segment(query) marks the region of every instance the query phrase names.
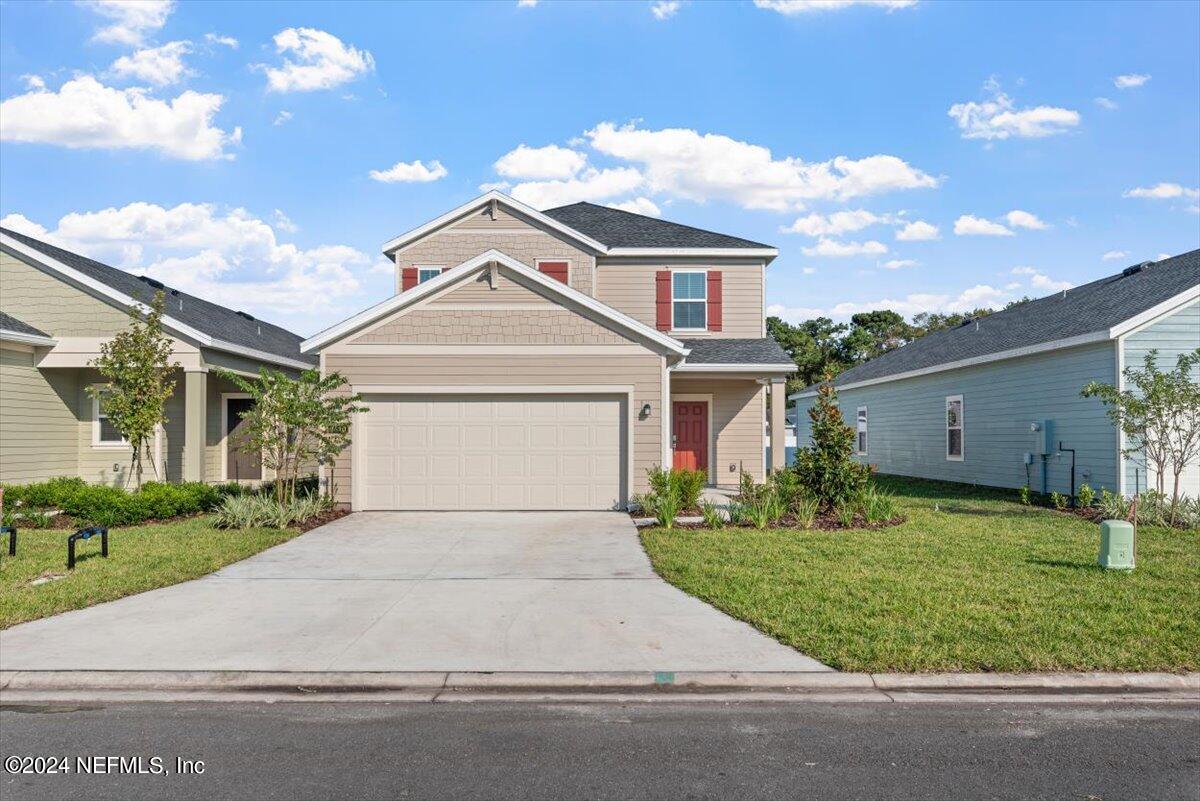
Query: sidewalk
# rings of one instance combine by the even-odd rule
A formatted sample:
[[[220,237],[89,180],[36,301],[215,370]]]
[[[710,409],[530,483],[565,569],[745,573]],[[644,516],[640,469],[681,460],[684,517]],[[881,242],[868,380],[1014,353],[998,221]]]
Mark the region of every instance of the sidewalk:
[[[584,672],[562,673],[508,672],[278,672],[228,671],[11,671],[0,673],[0,704],[104,702],[299,702],[448,702],[525,701],[541,703],[568,702],[858,702],[1118,702],[1200,703],[1200,675],[1087,673],[1071,674],[904,674],[747,672]]]

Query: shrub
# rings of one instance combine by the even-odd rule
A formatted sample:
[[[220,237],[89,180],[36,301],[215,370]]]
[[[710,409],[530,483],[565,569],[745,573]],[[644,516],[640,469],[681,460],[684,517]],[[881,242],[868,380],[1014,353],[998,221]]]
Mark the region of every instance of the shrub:
[[[5,485],[4,490],[5,505],[21,505],[33,508],[61,508],[64,499],[78,489],[88,485],[79,477],[57,477],[45,481],[22,485]]]
[[[729,517],[729,524],[739,526],[747,523],[747,509],[745,505],[737,501],[731,501],[727,506],[727,513]]]
[[[1117,493],[1113,493],[1106,489],[1102,489],[1100,494],[1099,505],[1102,515],[1106,519],[1125,519],[1129,513],[1129,507],[1124,497]]]
[[[676,488],[680,499],[681,509],[694,509],[699,506],[700,498],[707,483],[707,473],[702,470],[676,470],[671,471],[672,482]]]
[[[865,484],[869,474],[868,468],[853,459],[854,430],[845,424],[837,404],[837,396],[829,378],[819,387],[817,401],[810,409],[812,446],[801,449],[797,452],[796,469],[801,483],[809,495],[815,498],[825,507],[835,508],[853,500]]]
[[[152,518],[167,518],[207,511],[215,507],[222,497],[222,490],[201,482],[174,484],[147,482],[140,490],[130,491],[117,487],[87,484],[81,478],[53,478],[45,482],[5,488],[5,500],[21,505],[27,517],[33,510],[55,508],[85,524],[107,526],[136,524]]]
[[[861,495],[859,505],[863,516],[867,524],[875,524],[887,522],[895,518],[898,514],[898,505],[893,495],[870,486]]]
[[[1092,507],[1095,500],[1095,492],[1089,483],[1084,483],[1079,487],[1078,494],[1078,501],[1081,507],[1088,509]]]
[[[846,528],[853,528],[856,517],[856,505],[851,501],[847,501],[836,507],[835,512],[840,524]]]
[[[1067,506],[1067,497],[1057,492],[1052,492],[1050,495],[1051,502],[1054,508],[1060,511],[1065,510]]]
[[[261,527],[285,528],[295,523],[302,523],[324,512],[332,502],[328,499],[316,494],[296,498],[291,501],[281,503],[272,496],[257,494],[227,495],[216,510],[214,523],[218,528],[233,529],[243,529]]]
[[[1030,488],[1027,484],[1020,487],[1020,502],[1024,505],[1029,506],[1031,502],[1031,493]]]
[[[655,498],[653,502],[653,514],[659,526],[669,529],[673,528],[675,517],[681,508],[680,499],[677,493],[669,491],[664,494]]]
[[[819,508],[819,504],[815,499],[803,497],[798,499],[793,508],[798,524],[805,529],[810,529],[814,525]]]
[[[786,509],[792,509],[795,505],[806,493],[799,476],[794,468],[784,468],[773,472],[769,478],[769,482],[774,489]]]
[[[712,530],[717,531],[723,530],[725,526],[725,518],[719,506],[711,501],[705,500],[700,502],[700,509],[703,520],[706,527]]]
[[[746,506],[746,516],[749,521],[756,529],[764,529],[771,523],[770,510],[765,497]]]

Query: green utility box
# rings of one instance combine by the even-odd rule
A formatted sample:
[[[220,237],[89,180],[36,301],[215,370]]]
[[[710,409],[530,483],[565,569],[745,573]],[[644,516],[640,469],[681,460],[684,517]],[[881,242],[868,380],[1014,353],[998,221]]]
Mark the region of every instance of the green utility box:
[[[1098,563],[1102,568],[1119,570],[1133,570],[1135,566],[1134,559],[1134,527],[1130,522],[1121,520],[1106,520],[1101,523],[1101,535],[1099,556]]]

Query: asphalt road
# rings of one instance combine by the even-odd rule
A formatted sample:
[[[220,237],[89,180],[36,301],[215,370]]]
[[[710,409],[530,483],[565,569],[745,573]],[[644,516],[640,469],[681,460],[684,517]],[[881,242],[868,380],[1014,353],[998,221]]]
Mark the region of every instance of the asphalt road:
[[[617,705],[280,703],[276,704],[133,704],[98,707],[8,707],[0,710],[0,752],[5,756],[71,757],[71,775],[0,775],[0,797],[7,799],[422,799],[665,798],[976,799],[1200,799],[1200,706],[1154,705],[816,704],[659,704]],[[171,775],[79,775],[75,757],[142,757],[145,770],[157,756]],[[203,774],[176,774],[176,758],[203,761]]]

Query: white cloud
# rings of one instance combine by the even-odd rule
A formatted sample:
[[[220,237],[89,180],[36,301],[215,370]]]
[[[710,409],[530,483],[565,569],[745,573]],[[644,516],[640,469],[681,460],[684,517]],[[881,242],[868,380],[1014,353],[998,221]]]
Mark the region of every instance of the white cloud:
[[[534,148],[521,144],[498,159],[493,166],[498,174],[506,177],[520,179],[567,179],[573,177],[586,166],[587,159],[586,155],[577,151],[551,144],[543,147]]]
[[[136,46],[142,43],[145,36],[161,29],[174,9],[174,0],[141,0],[137,3],[126,0],[85,0],[81,4],[109,20],[111,24],[97,31],[92,39],[96,41]]]
[[[896,239],[900,241],[926,241],[937,240],[940,236],[940,232],[938,227],[925,221],[914,221],[907,224],[896,233]]]
[[[882,263],[881,265],[884,269],[893,270],[917,266],[919,262],[912,259],[894,259]]]
[[[221,95],[187,91],[168,101],[149,97],[144,89],[132,88],[122,90],[103,85],[93,77],[84,75],[68,81],[56,92],[38,89],[0,102],[0,140],[52,144],[75,149],[90,148],[117,149],[126,148],[153,149],[172,157],[191,160],[233,158],[224,151],[225,145],[240,142],[241,129],[236,127],[231,135],[212,123],[225,98]]]
[[[275,209],[272,216],[274,223],[274,227],[279,230],[289,233],[295,233],[300,229],[281,209]]]
[[[619,127],[608,121],[585,133],[593,148],[607,156],[642,165],[649,190],[699,202],[715,199],[727,200],[747,208],[784,211],[802,207],[805,201],[817,199],[846,199],[905,189],[937,187],[938,180],[892,155],[875,155],[856,160],[840,156],[824,162],[808,162],[796,157],[775,158],[769,149],[721,135],[680,128],[655,130],[640,129],[632,124]]]
[[[616,209],[648,216],[657,217],[661,216],[661,211],[657,205],[647,198],[643,197],[639,197],[617,203],[610,203],[606,205]]]
[[[766,312],[767,316],[780,318],[786,322],[793,324],[800,323],[810,319],[826,316],[823,309],[812,307],[788,307],[782,304],[772,304],[767,306]]]
[[[628,167],[599,170],[590,168],[575,177],[566,180],[534,181],[518,184],[512,188],[511,195],[518,200],[538,209],[544,209],[581,201],[605,201],[631,192],[641,187],[644,181],[642,174],[638,170]]]
[[[803,267],[801,271],[806,275],[811,275],[817,273],[817,268],[813,267]]]
[[[205,41],[210,44],[226,46],[232,49],[238,49],[239,45],[239,41],[235,38],[231,36],[219,35],[211,32],[205,34]]]
[[[498,181],[496,182],[487,182],[479,184],[478,189],[481,193],[486,193],[492,191],[506,191],[510,189],[510,183],[505,181]]]
[[[125,78],[133,78],[147,82],[157,86],[164,86],[177,83],[190,73],[182,58],[193,51],[191,41],[173,41],[158,47],[147,48],[135,51],[132,55],[121,56],[110,66],[110,73]]]
[[[1029,283],[1035,289],[1049,292],[1060,291],[1072,288],[1075,285],[1067,281],[1058,281],[1050,278],[1039,271],[1035,268],[1026,266],[1021,266],[1013,269],[1012,274],[1028,276]]]
[[[909,294],[901,298],[886,298],[873,301],[839,303],[826,312],[826,316],[838,319],[848,318],[857,313],[883,309],[891,309],[907,317],[923,312],[936,312],[949,313],[970,311],[982,307],[995,307],[1008,301],[1011,297],[1007,291],[987,285],[981,284],[970,287],[957,295],[922,293]]]
[[[324,90],[334,88],[374,70],[375,63],[371,52],[354,48],[328,32],[310,28],[287,28],[274,36],[276,52],[284,57],[282,67],[259,66],[266,71],[269,91],[286,92]]]
[[[913,7],[917,4],[917,0],[755,0],[755,6],[761,9],[774,11],[787,16],[791,16],[814,12],[831,11],[841,10],[855,5],[877,7],[886,9],[889,13],[895,10]]]
[[[1010,227],[1021,228],[1032,230],[1047,230],[1050,226],[1033,214],[1022,210],[1012,210],[1005,215],[1005,218]]]
[[[1123,193],[1123,197],[1151,199],[1170,199],[1189,198],[1194,199],[1200,197],[1200,190],[1193,188],[1188,188],[1176,183],[1162,182],[1151,187],[1139,187],[1128,190]]]
[[[1094,98],[1094,102],[1100,107],[1110,111],[1118,109],[1119,105],[1114,101],[1106,97],[1100,97]]]
[[[274,119],[272,123],[273,126],[280,126],[291,120],[294,116],[292,112],[285,110],[281,110]]]
[[[665,20],[675,15],[680,9],[682,4],[681,0],[656,0],[651,5],[651,11],[654,17],[659,20]]]
[[[831,257],[838,258],[865,255],[879,255],[887,252],[887,247],[883,243],[872,240],[861,242],[841,242],[821,237],[815,246],[802,248],[802,252],[808,256]]]
[[[1151,76],[1147,74],[1125,74],[1114,77],[1113,82],[1114,86],[1119,89],[1135,88],[1142,86],[1150,80]]]
[[[1154,261],[1161,261],[1172,257],[1172,254],[1166,253],[1159,253]]]
[[[538,0],[518,0],[517,4],[518,8],[532,8],[538,6]]]
[[[398,162],[386,170],[371,170],[369,176],[374,180],[386,183],[424,183],[436,181],[446,176],[449,171],[437,160],[431,161],[427,167],[420,159],[410,163]]]
[[[876,224],[891,222],[891,218],[860,209],[835,212],[826,216],[814,213],[798,218],[789,226],[779,228],[781,232],[802,234],[814,237],[826,235],[838,236],[845,233],[857,231]]]
[[[1120,250],[1111,250],[1104,253],[1101,257],[1102,261],[1118,260],[1127,258],[1130,254],[1128,252]]]
[[[1001,224],[971,215],[962,215],[955,221],[954,234],[961,236],[1013,236],[1013,232]]]
[[[1080,114],[1076,111],[1060,107],[1042,106],[1017,109],[1011,98],[1000,90],[995,80],[989,80],[984,89],[992,93],[991,100],[954,104],[947,113],[957,124],[961,131],[961,137],[968,139],[1003,140],[1011,137],[1028,138],[1038,138],[1065,133],[1080,123]]]
[[[46,85],[45,82],[40,76],[32,74],[21,75],[21,80],[24,82],[27,89],[36,90],[44,90]]]
[[[275,227],[243,209],[223,209],[213,204],[183,203],[170,209],[140,201],[121,207],[65,215],[52,231],[13,213],[0,222],[75,251],[160,280],[170,286],[232,308],[243,309],[265,319],[293,318],[306,329],[344,315],[337,302],[349,298],[360,289],[354,269],[371,265],[370,256],[347,245],[321,245],[307,250],[279,240]]]

